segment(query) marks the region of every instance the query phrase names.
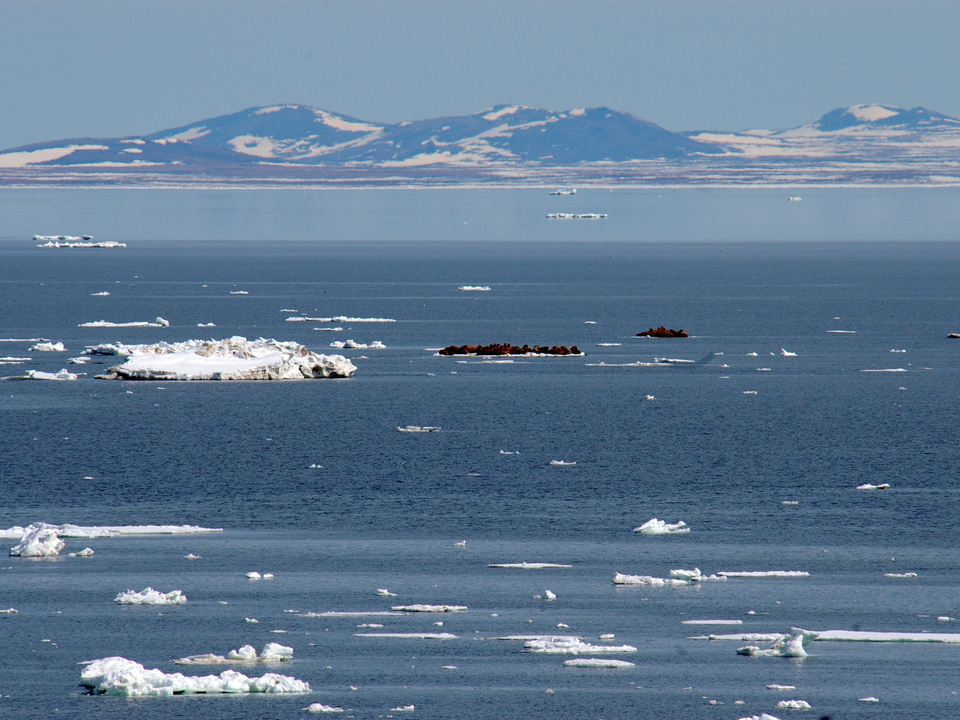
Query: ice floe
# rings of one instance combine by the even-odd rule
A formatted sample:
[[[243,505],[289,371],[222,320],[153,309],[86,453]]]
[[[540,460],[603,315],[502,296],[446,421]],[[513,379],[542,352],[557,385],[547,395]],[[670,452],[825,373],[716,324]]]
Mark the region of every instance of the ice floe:
[[[434,613],[463,612],[468,610],[467,606],[448,605],[414,604],[402,606],[393,606],[391,609],[397,612],[411,612]]]
[[[313,618],[348,617],[394,616],[400,616],[404,613],[395,611],[327,611],[323,612],[316,612],[298,613],[296,617]]]
[[[661,521],[654,517],[632,531],[647,535],[658,535],[688,533],[690,529],[684,521],[678,521],[677,523],[671,524]]]
[[[883,577],[900,578],[914,578],[918,577],[917,573],[913,572],[909,572],[905,573],[885,573]]]
[[[68,557],[90,557],[95,554],[94,550],[88,547],[80,551],[68,553]]]
[[[236,650],[231,650],[225,657],[213,654],[204,654],[185,657],[172,661],[177,665],[199,665],[249,663],[269,663],[286,662],[292,660],[293,654],[293,649],[276,643],[267,643],[259,656],[252,645],[245,645]]]
[[[606,213],[550,213],[545,216],[549,219],[604,219],[608,217]]]
[[[786,357],[797,357],[797,353],[788,351],[786,349],[782,348],[781,349],[781,356]]]
[[[78,327],[98,328],[122,328],[145,327],[169,327],[170,323],[162,318],[158,316],[153,322],[145,321],[117,322],[105,321],[106,320],[93,321],[79,324]]]
[[[868,483],[866,483],[856,487],[857,490],[885,490],[889,489],[890,485],[886,483],[881,484],[877,485],[873,485]]]
[[[415,705],[411,704],[412,705],[401,706],[395,707],[390,709],[391,712],[415,712]]]
[[[859,698],[858,700],[859,702],[874,703],[878,703],[881,701],[877,698],[872,696],[867,696],[869,697]]]
[[[815,639],[818,634],[794,628],[795,634],[782,637],[773,643],[770,648],[762,649],[756,646],[746,646],[737,649],[737,654],[755,657],[784,657],[803,658],[808,656],[803,647]]]
[[[308,683],[291,677],[270,673],[258,678],[251,678],[230,669],[218,675],[190,677],[178,673],[168,674],[156,669],[147,670],[140,664],[121,657],[111,657],[96,660],[88,664],[81,673],[80,684],[95,695],[110,695],[126,697],[161,696],[200,693],[299,693],[311,691]]]
[[[273,579],[274,575],[271,573],[266,573],[262,574],[256,571],[251,571],[246,573],[246,577],[251,580],[269,579]]]
[[[692,585],[691,581],[687,579],[671,578],[661,578],[650,576],[627,575],[617,572],[613,579],[613,583],[619,585],[639,585],[653,587],[676,586],[683,586]]]
[[[84,351],[89,354],[121,354],[129,356],[125,363],[110,368],[109,375],[97,376],[109,379],[168,380],[284,380],[337,377],[350,377],[357,370],[351,361],[339,355],[319,355],[294,342],[284,342],[261,338],[252,342],[239,335],[218,341],[191,340],[183,342],[133,346],[96,346]]]
[[[240,290],[242,291],[229,291],[230,296],[231,295],[249,295],[248,291],[244,291]]]
[[[441,428],[437,426],[422,426],[409,425],[402,427],[398,426],[397,430],[401,432],[415,433],[436,432],[440,430]]]
[[[340,316],[333,316],[335,317],[317,318],[306,318],[309,320],[320,322],[354,323],[389,323],[396,322],[396,319],[384,318],[379,318],[371,317],[367,318]]]
[[[810,704],[803,700],[783,700],[778,702],[777,709],[806,710],[812,709],[811,708]]]
[[[462,291],[489,291],[492,289],[488,286],[472,286],[465,285],[457,288]]]
[[[587,658],[575,658],[577,659],[566,660],[563,664],[567,667],[594,668],[617,668],[615,669],[634,667],[634,663],[613,659]]]
[[[222,528],[206,528],[198,526],[147,525],[125,526],[80,526],[69,524],[56,525],[43,523],[36,523],[26,527],[16,526],[0,530],[0,538],[11,539],[21,539],[41,526],[55,531],[60,537],[71,538],[109,538],[128,535],[177,535],[222,532]]]
[[[62,342],[39,342],[28,348],[28,352],[63,352],[66,348]]]
[[[573,466],[577,464],[576,461],[569,461],[551,460],[549,464],[552,466]]]
[[[541,562],[522,562],[518,563],[510,563],[488,564],[488,567],[495,568],[520,569],[537,569],[560,568],[570,568],[572,565]]]
[[[527,652],[547,654],[593,654],[616,653],[635,653],[638,649],[629,645],[616,646],[604,645],[595,645],[584,642],[577,636],[535,636],[524,640],[524,647]]]
[[[76,381],[78,378],[78,374],[69,372],[65,368],[55,373],[46,372],[34,370],[27,370],[24,374],[10,376],[0,377],[0,380],[8,381],[17,380],[37,380],[60,381]]]
[[[908,371],[904,368],[881,368],[879,369],[861,369],[860,372],[867,373],[904,373]]]
[[[64,548],[65,544],[58,536],[59,527],[42,523],[30,525],[27,529],[15,528],[23,531],[20,536],[21,542],[10,549],[10,556],[29,557],[47,557],[56,556]]]
[[[167,593],[163,593],[147,586],[142,592],[128,590],[120,593],[115,597],[114,602],[118,604],[129,605],[169,605],[186,604],[187,598],[183,595],[181,590],[174,590]]]
[[[789,691],[796,690],[796,686],[790,685],[768,684],[766,687],[771,690],[778,691]]]
[[[810,573],[806,571],[721,571],[717,573],[718,575],[731,578],[785,578],[808,577]]]
[[[458,636],[448,633],[354,633],[355,637],[385,638],[439,640],[458,639]]]
[[[717,619],[713,620],[709,619],[705,619],[701,620],[685,620],[681,621],[681,624],[688,625],[741,625],[743,620],[733,620]]]
[[[621,343],[597,343],[596,345],[599,347],[617,347],[621,346]]]
[[[388,590],[389,589],[381,588],[377,590],[377,595],[383,597],[395,597],[397,593],[393,593]]]
[[[359,343],[353,340],[348,340],[346,341],[335,341],[329,344],[331,348],[340,349],[386,349],[386,346],[380,341],[373,341],[372,343],[368,344]]]
[[[950,633],[877,632],[857,631],[831,630],[814,633],[814,639],[818,641],[872,642],[918,642],[960,644],[960,634]]]
[[[19,613],[18,612],[15,608],[9,607],[11,608],[4,609],[0,609],[0,614],[10,615],[15,614]]]
[[[321,703],[314,703],[303,709],[303,711],[313,713],[340,713],[344,712],[343,708],[324,705]]]

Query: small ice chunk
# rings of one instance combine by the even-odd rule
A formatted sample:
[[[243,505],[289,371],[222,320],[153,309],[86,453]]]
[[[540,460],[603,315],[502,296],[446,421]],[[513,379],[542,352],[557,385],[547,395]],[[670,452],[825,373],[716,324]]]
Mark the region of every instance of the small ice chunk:
[[[803,700],[783,700],[777,703],[777,709],[806,710],[812,709],[811,708],[810,704]]]
[[[522,562],[520,563],[512,563],[488,564],[488,567],[495,568],[522,569],[542,569],[565,568],[573,567],[570,565],[540,562]]]
[[[524,641],[524,648],[530,653],[555,654],[574,654],[634,653],[638,650],[634,646],[624,645],[620,646],[598,645],[583,642],[578,636],[561,636],[534,636]]]
[[[462,291],[489,291],[492,289],[488,286],[474,286],[464,285],[457,288]]]
[[[257,619],[253,618],[245,617],[245,622],[249,624],[258,624],[259,622]]]
[[[878,703],[881,701],[877,698],[872,696],[867,696],[869,697],[859,698],[858,700],[859,702],[872,703]]]
[[[397,431],[412,433],[418,433],[437,432],[442,428],[435,426],[422,426],[408,425],[404,427],[397,427]]]
[[[681,624],[688,625],[741,625],[743,620],[732,620],[718,619],[714,620],[710,619],[706,619],[702,620],[685,620],[681,621]]]
[[[4,609],[0,609],[0,614],[17,614],[18,612],[15,608],[9,607],[11,608]]]
[[[377,595],[384,597],[396,597],[396,593],[393,593],[388,590],[389,589],[381,588],[377,590]]]
[[[770,648],[763,650],[755,646],[748,646],[737,649],[737,654],[755,657],[786,657],[803,658],[808,656],[803,646],[818,638],[816,633],[793,628],[796,634],[784,637],[774,643]]]
[[[607,633],[609,634],[604,634],[600,635],[600,639],[603,640],[611,640],[615,639],[615,634],[611,633]]]
[[[258,572],[254,571],[246,572],[246,577],[252,580],[258,580],[262,578],[262,575]]]
[[[450,633],[354,633],[355,637],[385,638],[408,639],[440,640],[455,639],[459,637]]]
[[[191,553],[182,557],[184,557],[184,559],[193,560],[197,560],[201,559],[201,556]]]
[[[69,553],[67,557],[89,557],[94,555],[94,550],[88,547],[80,551]]]
[[[551,460],[549,464],[552,466],[573,466],[577,464],[574,460],[570,462],[557,460]]]
[[[796,357],[798,353],[788,351],[782,348],[781,349],[781,356],[786,357]]]
[[[342,708],[324,705],[321,703],[314,703],[303,709],[305,712],[316,713],[337,713],[344,712]]]
[[[620,573],[616,573],[613,579],[613,584],[624,585],[637,585],[654,587],[675,586],[687,586],[693,583],[689,580],[674,578],[659,578],[651,576],[644,576],[628,575]]]
[[[875,485],[869,483],[865,483],[856,487],[857,490],[886,490],[890,488],[890,485],[886,483]]]
[[[625,668],[634,667],[634,663],[613,659],[587,658],[576,658],[564,662],[565,667],[598,668]]]
[[[167,605],[186,604],[187,598],[183,595],[181,590],[174,590],[167,593],[162,593],[151,588],[147,587],[141,592],[130,590],[119,593],[114,600],[117,604],[134,605]]]
[[[684,521],[678,521],[677,523],[671,524],[661,521],[656,518],[653,518],[632,531],[648,535],[657,535],[687,533],[691,530]]]
[[[544,592],[544,596],[546,600],[551,601],[556,599],[556,594],[549,590],[545,590]]]
[[[391,712],[414,712],[416,706],[412,704],[411,705],[401,706],[390,708]]]
[[[66,348],[62,342],[39,342],[28,348],[28,352],[63,352]]]
[[[806,571],[722,571],[717,574],[726,577],[751,578],[786,578],[807,577],[811,574]]]
[[[790,685],[768,684],[766,687],[771,690],[780,691],[791,691],[796,689],[796,686]]]

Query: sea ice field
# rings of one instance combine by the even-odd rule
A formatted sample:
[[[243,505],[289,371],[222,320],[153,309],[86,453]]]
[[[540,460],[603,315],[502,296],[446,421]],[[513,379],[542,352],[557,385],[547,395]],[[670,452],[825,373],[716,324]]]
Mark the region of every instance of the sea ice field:
[[[0,239],[0,357],[0,529],[0,718],[292,720],[319,716],[445,720],[727,720],[807,717],[861,720],[939,720],[960,716],[960,509],[958,419],[960,332],[960,243],[939,241],[827,242],[422,241],[163,240],[46,222],[22,237]],[[616,207],[584,191],[529,204],[529,220],[584,234],[615,218]],[[587,356],[445,357],[437,349],[466,344],[577,345]],[[181,370],[239,358],[261,367],[338,367],[351,372],[262,372],[257,380]],[[89,234],[127,247],[36,247],[35,232]],[[565,224],[545,219],[546,212],[604,212],[607,220]],[[659,325],[686,330],[690,338],[641,338],[636,333]],[[129,379],[112,367],[145,367],[151,357],[169,363]],[[769,197],[792,211],[786,191]]]

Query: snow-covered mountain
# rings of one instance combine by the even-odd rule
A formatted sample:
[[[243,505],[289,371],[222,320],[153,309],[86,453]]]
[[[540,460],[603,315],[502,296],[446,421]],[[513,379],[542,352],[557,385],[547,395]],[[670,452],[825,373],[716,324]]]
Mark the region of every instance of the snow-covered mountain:
[[[35,144],[0,153],[0,167],[153,167],[175,165],[218,168],[256,164],[375,166],[385,168],[440,166],[470,167],[527,163],[554,165],[663,158],[672,159],[720,152],[717,148],[694,141],[629,114],[604,108],[582,109],[558,112],[520,106],[499,106],[465,117],[450,117],[388,125],[368,122],[301,105],[279,105],[251,109],[144,136],[109,139],[85,139]]]

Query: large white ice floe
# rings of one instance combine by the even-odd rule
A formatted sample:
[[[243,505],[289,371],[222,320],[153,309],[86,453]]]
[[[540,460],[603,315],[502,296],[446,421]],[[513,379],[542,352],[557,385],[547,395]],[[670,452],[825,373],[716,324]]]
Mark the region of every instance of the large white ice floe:
[[[199,693],[302,693],[310,691],[309,684],[298,679],[273,673],[269,673],[257,678],[251,678],[233,670],[227,670],[219,675],[197,676],[185,676],[179,673],[167,674],[158,669],[146,669],[139,663],[120,657],[112,657],[96,660],[88,664],[81,673],[80,684],[95,695],[110,695],[126,697],[164,696]]]
[[[201,665],[247,663],[269,663],[284,662],[292,660],[293,654],[293,649],[276,643],[267,643],[260,655],[257,654],[255,648],[250,645],[245,645],[235,650],[231,650],[226,657],[213,654],[204,654],[185,657],[172,661],[177,665]]]
[[[634,667],[634,663],[626,661],[613,659],[589,658],[575,658],[564,662],[565,667],[596,668],[614,668],[616,669]]]
[[[463,612],[468,610],[467,606],[449,605],[411,604],[413,605],[393,606],[392,610],[398,612],[411,612],[434,613]]]
[[[222,528],[209,528],[185,525],[178,526],[168,525],[110,526],[80,526],[69,524],[56,525],[43,523],[36,523],[26,527],[16,526],[0,530],[0,538],[9,539],[22,539],[37,528],[41,526],[55,531],[60,537],[69,538],[108,538],[127,535],[180,535],[218,532],[222,532]]]
[[[30,347],[27,351],[34,352],[63,352],[66,348],[62,342],[38,342]]]
[[[806,571],[785,571],[776,570],[772,571],[721,571],[716,574],[724,577],[733,578],[790,578],[807,577],[811,574]]]
[[[762,649],[756,646],[749,646],[738,648],[737,654],[755,657],[784,657],[803,658],[808,656],[803,647],[817,638],[817,633],[794,628],[792,635],[780,637],[770,648]]]
[[[542,562],[522,562],[518,563],[508,563],[488,564],[488,567],[495,568],[518,569],[545,569],[568,568],[573,567],[568,564],[562,564]]]
[[[527,652],[547,654],[574,654],[636,653],[638,649],[629,645],[614,646],[608,645],[595,645],[582,641],[578,636],[538,636],[524,641],[524,647]]]
[[[815,633],[814,639],[818,641],[876,642],[918,642],[960,644],[960,634],[952,633],[924,633],[902,632],[880,632],[831,630]]]
[[[658,535],[687,533],[691,530],[683,520],[673,524],[667,523],[656,518],[653,518],[633,530],[636,532],[647,535]]]
[[[38,380],[61,381],[76,381],[79,374],[71,373],[65,368],[55,373],[33,370],[28,370],[24,373],[20,375],[7,376],[0,378],[0,380]]]
[[[158,316],[153,322],[147,321],[114,322],[102,320],[83,323],[79,324],[78,327],[98,328],[122,328],[145,327],[169,327],[170,322]]]
[[[384,349],[387,347],[380,341],[374,341],[369,344],[360,343],[353,340],[348,340],[344,341],[335,341],[329,344],[331,348],[340,349]]]
[[[66,544],[58,536],[59,527],[42,523],[38,523],[26,529],[16,528],[23,531],[20,543],[10,549],[10,556],[29,557],[46,557],[57,556]]]
[[[174,590],[167,593],[163,593],[147,586],[143,591],[139,592],[133,590],[129,590],[119,593],[114,600],[117,604],[132,605],[170,605],[185,604],[187,599],[180,590]]]
[[[94,347],[85,351],[92,354],[125,354],[129,356],[125,363],[110,368],[109,374],[97,377],[112,379],[163,380],[285,380],[352,376],[357,369],[348,359],[339,355],[319,355],[294,342],[285,342],[261,338],[252,342],[239,335],[227,339],[206,341],[196,340],[174,343],[159,343],[154,345]]]

